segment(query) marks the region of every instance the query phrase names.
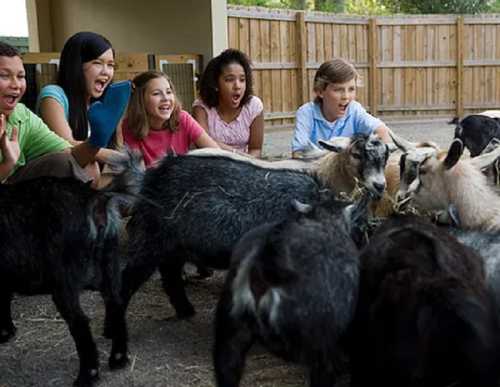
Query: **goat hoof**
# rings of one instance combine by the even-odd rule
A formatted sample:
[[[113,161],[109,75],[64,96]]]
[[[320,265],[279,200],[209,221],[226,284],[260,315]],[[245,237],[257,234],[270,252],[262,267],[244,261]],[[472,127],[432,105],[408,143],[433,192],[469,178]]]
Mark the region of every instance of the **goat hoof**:
[[[195,311],[193,306],[190,304],[184,306],[176,308],[176,315],[178,319],[186,319],[191,317],[195,315]]]
[[[4,343],[8,341],[13,337],[14,337],[16,332],[16,328],[14,326],[10,326],[12,327],[4,328],[0,329],[0,343]]]
[[[99,378],[99,376],[98,369],[88,369],[88,374],[84,375],[81,372],[78,377],[73,384],[74,387],[93,387],[95,383]]]
[[[114,370],[123,368],[129,363],[129,359],[127,355],[128,354],[118,352],[113,354],[112,354],[109,359],[109,365],[110,369]]]

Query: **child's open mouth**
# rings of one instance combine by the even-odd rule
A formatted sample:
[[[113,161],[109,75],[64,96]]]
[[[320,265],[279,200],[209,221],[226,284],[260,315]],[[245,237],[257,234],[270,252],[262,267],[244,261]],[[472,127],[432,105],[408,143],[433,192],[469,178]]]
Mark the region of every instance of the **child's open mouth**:
[[[99,80],[95,82],[95,88],[98,93],[102,93],[103,92],[106,85],[106,81],[101,81]]]
[[[339,112],[343,114],[345,114],[345,113],[347,109],[348,104],[342,105],[344,104],[340,104],[339,107]]]
[[[172,107],[169,105],[163,105],[159,107],[159,109],[160,113],[165,115],[167,114],[171,114],[172,110]]]
[[[9,107],[13,107],[16,105],[18,98],[19,100],[19,95],[17,94],[13,94],[11,95],[4,95],[2,98],[5,104]]]
[[[239,94],[233,94],[232,97],[232,102],[236,104],[237,102],[238,104],[241,98],[241,95]]]

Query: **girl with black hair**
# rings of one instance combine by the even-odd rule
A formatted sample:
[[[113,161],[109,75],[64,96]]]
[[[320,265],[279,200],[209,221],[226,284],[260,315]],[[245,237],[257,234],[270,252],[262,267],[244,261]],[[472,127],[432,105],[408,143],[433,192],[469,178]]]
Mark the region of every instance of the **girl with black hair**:
[[[88,110],[93,101],[101,98],[112,81],[115,65],[114,51],[110,42],[102,35],[92,32],[78,32],[69,38],[66,42],[61,53],[58,73],[57,84],[45,86],[40,92],[37,102],[37,110],[39,114],[50,129],[73,145],[79,144],[88,139],[92,129],[89,123]],[[85,158],[88,164],[92,165],[89,172],[97,178],[99,174],[99,170],[93,161],[106,162],[115,151],[104,148],[109,145],[105,143],[103,148],[89,146],[81,157]]]
[[[193,116],[214,140],[224,149],[248,153],[259,158],[262,152],[264,121],[262,101],[257,97],[252,95],[252,75],[249,58],[241,51],[234,49],[227,49],[218,56],[210,60],[200,80],[200,98],[193,103]]]

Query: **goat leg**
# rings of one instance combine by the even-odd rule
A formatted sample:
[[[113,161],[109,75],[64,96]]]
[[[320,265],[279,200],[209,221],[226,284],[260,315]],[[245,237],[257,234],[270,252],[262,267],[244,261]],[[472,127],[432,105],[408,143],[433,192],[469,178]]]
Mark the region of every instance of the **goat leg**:
[[[129,362],[128,353],[128,336],[125,316],[126,312],[126,307],[122,304],[114,301],[106,303],[106,327],[107,333],[111,335],[112,343],[112,348],[108,363],[111,370],[118,369],[125,367]]]
[[[75,343],[80,362],[80,368],[78,376],[74,383],[74,386],[81,387],[92,387],[99,376],[98,367],[98,352],[90,330],[89,321],[81,308],[78,293],[67,289],[57,289],[52,296],[54,302],[59,312],[68,325],[71,334]]]
[[[319,360],[311,365],[309,369],[309,387],[330,387],[335,385],[336,377],[336,373],[334,367]]]
[[[4,290],[0,290],[0,343],[5,343],[15,335],[16,329],[13,323],[11,315],[11,307],[12,293],[8,291]]]
[[[216,382],[217,387],[235,387],[239,386],[245,363],[246,354],[255,340],[250,328],[245,322],[231,317],[230,312],[225,306],[219,306],[217,310],[216,325],[215,341],[213,357]],[[231,303],[227,303],[224,305],[231,305]],[[219,305],[223,305],[222,300]]]
[[[162,285],[172,304],[176,312],[176,314],[179,319],[188,318],[194,315],[195,311],[193,306],[188,299],[185,290],[184,282],[182,278],[182,271],[184,264],[184,259],[175,255],[171,255],[160,264],[159,268],[162,278]]]

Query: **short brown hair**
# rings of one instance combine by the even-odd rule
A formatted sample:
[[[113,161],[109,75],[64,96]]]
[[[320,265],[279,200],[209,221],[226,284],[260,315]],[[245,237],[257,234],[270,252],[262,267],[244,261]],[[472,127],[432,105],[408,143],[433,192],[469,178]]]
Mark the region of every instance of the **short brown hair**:
[[[127,117],[128,127],[136,139],[143,139],[149,134],[150,125],[145,105],[145,91],[150,80],[163,77],[168,81],[174,95],[174,107],[171,115],[169,119],[165,121],[163,128],[167,129],[173,132],[178,131],[179,115],[182,108],[181,104],[176,95],[174,86],[170,78],[165,73],[157,71],[146,71],[136,76],[133,80],[133,91],[127,111]]]
[[[21,54],[20,53],[16,48],[5,42],[0,41],[0,56],[7,57],[14,57],[16,56],[21,58]]]
[[[340,58],[335,58],[321,64],[314,77],[314,85],[313,89],[317,92],[325,90],[329,83],[344,83],[353,79],[357,80],[359,74],[351,63],[344,59]],[[316,97],[315,100],[316,103],[321,103],[322,98]]]

